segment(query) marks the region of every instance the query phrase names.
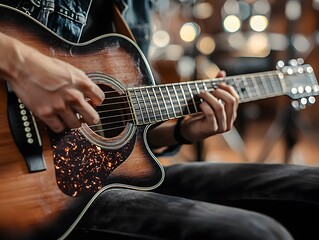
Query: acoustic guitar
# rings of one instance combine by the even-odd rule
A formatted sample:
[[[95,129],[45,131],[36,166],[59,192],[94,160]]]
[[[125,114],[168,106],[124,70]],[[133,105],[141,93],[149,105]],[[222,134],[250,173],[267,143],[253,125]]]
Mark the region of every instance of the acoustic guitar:
[[[105,93],[106,99],[97,109],[101,121],[95,125],[82,124],[79,129],[68,129],[59,134],[54,134],[27,109],[5,81],[1,81],[0,87],[0,234],[11,240],[29,236],[45,229],[52,230],[51,239],[65,239],[95,199],[104,191],[113,187],[124,187],[141,190],[151,190],[160,185],[164,178],[163,168],[148,146],[146,137],[148,129],[154,124],[196,113],[200,111],[198,107],[201,101],[198,97],[199,91],[214,91],[222,81],[229,84],[239,93],[241,103],[283,95],[299,101],[299,106],[314,102],[319,90],[314,72],[310,65],[284,66],[280,69],[266,72],[195,81],[156,85],[148,62],[136,44],[124,36],[117,34],[105,35],[84,43],[72,43],[63,39],[21,11],[0,4],[0,31],[21,41],[48,55],[72,64],[86,72],[90,79],[98,84]]]

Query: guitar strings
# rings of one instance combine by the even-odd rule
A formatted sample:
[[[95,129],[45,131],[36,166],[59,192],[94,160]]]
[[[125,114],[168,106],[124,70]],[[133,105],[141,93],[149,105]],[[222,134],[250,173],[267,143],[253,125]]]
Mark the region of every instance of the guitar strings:
[[[181,109],[188,105],[186,104],[181,104],[178,100],[178,99],[171,101],[172,106],[168,106],[164,104],[164,103],[165,98],[163,101],[159,101],[166,107],[164,107],[167,112],[167,116],[170,117],[170,113],[175,115],[176,116],[177,115],[174,108],[173,104],[177,103],[179,104]],[[156,115],[155,111],[159,111],[162,109],[159,105],[157,108],[155,105],[155,108],[151,102],[151,100],[157,99],[158,100],[156,96],[155,94],[153,98],[153,96],[149,98],[148,98],[151,104],[151,108],[153,109],[154,114],[154,118],[155,120],[159,118],[163,120],[164,120],[162,116],[160,116]],[[164,85],[160,86],[149,86],[142,88],[135,88],[135,90],[137,90],[146,89],[146,88],[155,90],[157,88],[166,87],[171,85]],[[251,79],[251,81],[254,81],[259,85],[263,86],[266,94],[267,90],[262,83],[263,82],[261,78],[260,77],[259,82],[255,79]],[[125,102],[120,102],[103,104],[100,106],[108,106],[114,104],[128,104],[128,101],[123,101]],[[106,125],[118,123],[118,122],[107,122],[109,123],[105,123],[97,125],[90,125],[90,127],[99,126],[104,126]],[[108,100],[112,99],[110,100],[118,99],[118,98],[122,99],[125,97],[122,95],[120,96],[115,97],[106,99]],[[129,107],[128,108],[124,108],[115,110],[110,110],[112,111],[127,110],[133,110],[131,109],[133,108]],[[107,118],[114,118],[118,116],[109,116],[107,117],[101,118],[101,120],[105,120]],[[137,100],[137,104],[142,103],[146,104],[145,100],[140,100],[142,101]],[[254,97],[254,98],[258,99],[263,97],[258,97],[257,93]],[[212,91],[217,88],[210,88],[212,89],[207,89],[207,91]],[[178,93],[177,96],[178,98],[182,95]],[[190,82],[188,83],[183,83],[186,84],[194,83],[195,82]],[[246,89],[248,93],[249,95],[249,88]],[[194,103],[198,104],[201,103],[197,101]],[[147,92],[147,96],[150,96],[149,92]],[[259,75],[257,74],[251,74],[251,76],[255,75]],[[272,75],[278,77],[278,74]],[[144,114],[146,112],[144,111],[140,111]],[[222,79],[221,82],[225,81],[225,79]],[[246,80],[242,78],[243,82],[244,81]],[[105,93],[110,93],[110,91],[109,91]],[[147,111],[147,115],[150,115]],[[109,111],[103,111],[106,112],[111,112]],[[119,121],[122,123],[123,123],[123,121]],[[131,114],[127,114],[125,115],[129,115]],[[121,118],[121,115],[117,115],[120,116]],[[117,91],[112,91],[115,92]],[[156,92],[159,93],[161,92]],[[126,122],[128,121],[127,119]]]
[[[99,124],[93,125],[87,125],[90,127],[103,127],[108,125],[112,125],[120,123],[124,123],[125,124],[133,119],[132,113],[124,113],[126,114],[115,115],[103,117],[102,116],[101,120],[116,118],[123,118],[128,116],[128,118],[123,121],[123,119],[120,121],[116,121]],[[168,108],[165,104],[165,99],[159,101],[158,107],[151,106],[155,114],[153,119],[158,119],[165,120],[162,115],[156,115],[155,112],[159,112],[164,109],[167,111],[167,115],[168,117],[172,114],[176,115],[175,109],[169,103]],[[119,104],[127,104],[129,107],[108,110],[98,111],[98,113],[108,113],[118,111],[128,111],[128,110],[132,111],[132,107],[130,105],[127,100],[126,101],[106,103],[99,106],[100,107],[104,107]],[[137,90],[144,89],[148,88],[154,90],[175,85],[173,84],[167,84],[169,85],[154,86],[150,86],[135,88],[130,88]],[[122,99],[126,97],[125,95],[121,95],[114,97],[108,98],[105,100],[113,100]],[[260,85],[264,88],[267,94],[266,88],[264,86],[262,79],[258,79],[261,81],[257,81],[256,79],[249,79],[255,82]],[[173,103],[171,104],[178,103],[180,108],[185,108],[188,104],[181,104],[177,99],[170,102]],[[227,77],[220,80],[216,80],[215,83],[217,87],[218,83],[227,81],[229,79],[234,79],[231,77]],[[149,101],[155,100],[159,100],[156,95],[149,97]],[[176,83],[176,85],[186,84],[193,84],[196,82],[187,82],[183,83]],[[117,127],[107,128],[106,130],[113,130],[119,128],[123,128],[123,126],[119,126],[121,127]],[[142,100],[140,102],[137,97],[137,104],[143,103],[145,104],[146,102]],[[116,91],[106,91],[107,94],[114,93],[119,93]],[[185,96],[179,93],[178,92],[177,97],[180,98]],[[216,89],[215,87],[206,90],[207,91],[212,91]],[[212,80],[201,80],[196,83],[198,83]],[[246,86],[245,90],[249,93],[250,89]],[[195,103],[199,105],[200,101],[197,101]],[[155,93],[159,94],[164,92],[155,92]],[[186,99],[185,102],[186,102],[192,99]],[[240,79],[245,82],[245,78]],[[104,131],[105,130],[103,130],[99,130],[95,132]],[[257,75],[255,74],[251,74],[250,76]],[[232,82],[236,85],[236,81]],[[273,75],[278,77],[278,74]],[[245,75],[246,79],[249,76]],[[142,113],[146,113],[143,110]],[[32,120],[31,122],[32,126],[33,124]],[[237,92],[240,94],[240,91]],[[252,97],[258,97],[257,96]]]
[[[161,102],[161,98],[157,98],[156,94],[160,95],[160,93],[164,94],[166,97],[170,95],[169,94],[161,92],[162,91],[157,91],[155,95],[148,98],[150,102],[154,100],[159,100],[160,103],[164,103],[166,99],[162,100]],[[255,92],[249,90],[246,85],[246,90],[251,96],[248,97],[255,99],[262,98],[262,95],[261,97],[259,93],[258,95],[256,90]],[[99,106],[102,107],[118,104],[128,104],[128,101],[124,101],[122,102],[114,102],[102,104]],[[122,99],[128,96],[122,95],[105,99],[108,100],[115,100],[119,98]],[[161,86],[149,86],[141,89],[147,89],[145,88],[152,89],[161,88]],[[136,96],[137,102],[137,104],[143,103],[146,104],[146,101],[142,99],[143,100],[139,100]],[[182,94],[178,93],[176,96],[179,98],[183,98],[184,97]],[[264,88],[265,92],[265,95],[271,95],[268,92],[266,88]],[[123,108],[118,110],[125,110],[129,109],[132,110],[131,106],[128,108]],[[107,91],[106,94],[109,93],[117,93],[117,91]],[[132,88],[128,90],[138,90],[142,88],[140,88]],[[212,89],[207,89],[207,91],[212,91],[216,89],[214,88],[210,88]],[[149,97],[147,96],[152,94],[147,93],[147,94],[148,95],[143,94],[144,96]],[[179,101],[174,99],[173,99],[173,103]],[[277,95],[276,94],[273,90],[273,95]],[[258,85],[264,86],[262,83]],[[161,85],[164,86],[171,86],[169,85]],[[188,102],[191,99],[187,99]],[[182,106],[185,107],[185,105]]]
[[[136,89],[134,90],[147,89],[154,89],[154,90],[162,88],[166,91],[165,87],[175,85],[175,84],[165,84],[167,85],[154,86],[150,86],[133,88],[127,89],[129,90]],[[270,95],[267,90],[262,83],[262,82],[258,84],[258,83],[255,78],[251,80],[254,81],[259,85],[257,86],[262,86],[265,91],[266,96],[267,95]],[[123,104],[127,103],[126,101],[124,102],[109,103],[100,105],[101,106],[105,106],[113,104],[119,104],[123,103]],[[252,96],[250,97],[255,97],[258,95],[254,95],[254,92],[252,91],[249,90],[246,85],[246,91],[251,93]],[[112,100],[114,99],[126,97],[123,95],[119,96],[113,97],[112,98],[108,98],[108,100]],[[153,96],[151,96],[150,100],[154,100],[157,99],[156,95],[152,94]],[[116,91],[107,91],[103,93],[119,93]],[[195,82],[187,82],[189,83],[176,84],[177,85],[188,84],[192,83],[193,84]],[[211,88],[206,91],[212,91],[216,89],[217,88]],[[179,93],[176,95],[179,97],[183,97],[183,95]],[[157,91],[156,94],[160,94],[161,92],[162,91]],[[204,81],[208,81],[206,80],[199,80],[198,82]],[[144,101],[140,101],[141,104]],[[275,82],[279,82],[277,81],[272,81]],[[281,89],[281,87],[278,88]],[[148,92],[147,96],[149,94]],[[235,80],[234,83],[236,82]],[[256,93],[257,93],[257,91],[255,92]]]
[[[199,80],[197,81],[181,83],[178,83],[159,85],[140,87],[127,89],[130,90],[137,90],[152,89],[156,90],[157,89],[164,89],[164,91],[168,91],[164,88],[172,86],[186,85],[207,82],[205,81],[210,82],[213,80]],[[250,91],[250,88],[247,88],[247,82],[245,78],[256,75],[257,76],[261,76],[257,74],[250,74],[248,75],[243,75],[240,80],[242,80],[244,84],[245,90],[246,91],[251,93],[252,94],[256,93],[255,95],[251,96],[249,96],[254,98],[258,96],[256,92]],[[265,91],[265,95],[270,95],[269,89],[263,84],[263,80],[260,78],[258,82],[257,79],[253,78],[249,79],[262,87]],[[233,81],[234,77],[227,77],[222,79],[218,79],[214,82],[217,84],[215,85],[216,87],[209,89],[206,91],[211,91],[215,90],[219,82],[228,82],[226,81],[232,79]],[[272,93],[274,93],[274,88],[278,88],[280,93],[281,91],[281,85],[277,84],[274,86],[272,83],[271,86],[273,89]],[[123,95],[115,97],[111,98],[108,98],[109,101],[111,99],[122,98],[125,96]],[[237,85],[238,87],[238,77],[235,82],[234,80],[232,86]],[[268,76],[274,77],[278,77],[278,74],[268,74]],[[278,83],[278,78],[273,81],[271,78],[269,82],[273,82]],[[119,93],[116,91],[107,91],[104,93]],[[150,100],[152,100],[156,99],[156,96],[151,96]],[[161,90],[155,93],[161,94]],[[107,104],[103,104],[99,106],[107,106]],[[177,96],[180,97],[180,95],[178,92]],[[240,94],[240,91],[236,92]],[[127,102],[123,102],[121,103],[125,103]],[[139,101],[142,102],[144,101]],[[117,102],[120,103],[122,102]]]

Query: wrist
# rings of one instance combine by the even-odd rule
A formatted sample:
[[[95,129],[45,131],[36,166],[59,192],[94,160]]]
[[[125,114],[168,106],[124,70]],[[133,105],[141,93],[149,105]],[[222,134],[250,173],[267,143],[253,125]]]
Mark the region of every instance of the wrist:
[[[15,39],[8,36],[2,33],[0,33],[0,63],[1,61],[0,68],[0,76],[4,79],[2,80],[6,80],[11,83],[17,80],[19,75],[19,69],[21,69],[23,64],[21,63],[23,62],[21,58],[20,48],[20,42]]]
[[[187,139],[182,135],[181,127],[182,121],[185,119],[183,118],[179,118],[177,121],[177,122],[174,129],[174,137],[176,141],[180,144],[192,144],[193,142]]]

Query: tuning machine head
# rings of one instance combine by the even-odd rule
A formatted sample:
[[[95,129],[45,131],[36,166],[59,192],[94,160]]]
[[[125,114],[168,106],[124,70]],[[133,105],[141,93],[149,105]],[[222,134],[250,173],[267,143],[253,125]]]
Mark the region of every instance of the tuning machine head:
[[[290,66],[294,67],[303,65],[304,63],[304,59],[300,58],[296,58],[298,59],[290,59],[288,62],[288,64],[284,64],[286,63],[282,60],[279,60],[276,65],[276,68],[279,70],[283,69],[285,67]]]
[[[309,105],[313,105],[316,101],[315,97],[313,96],[309,96],[311,97],[304,97],[297,100],[293,100],[291,103],[292,107],[296,110],[299,110],[297,111],[304,109]]]

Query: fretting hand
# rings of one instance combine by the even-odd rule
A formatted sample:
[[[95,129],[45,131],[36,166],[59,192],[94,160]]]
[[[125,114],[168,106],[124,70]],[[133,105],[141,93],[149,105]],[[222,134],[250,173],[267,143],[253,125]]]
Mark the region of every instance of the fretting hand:
[[[181,124],[180,132],[184,138],[188,140],[193,142],[202,140],[210,136],[228,131],[230,130],[237,116],[237,111],[239,99],[239,96],[231,86],[224,84],[220,84],[218,88],[210,93],[211,92],[201,92],[198,96],[204,100],[200,105],[202,112],[197,114],[185,117]],[[221,71],[216,77],[225,77],[225,72]]]

